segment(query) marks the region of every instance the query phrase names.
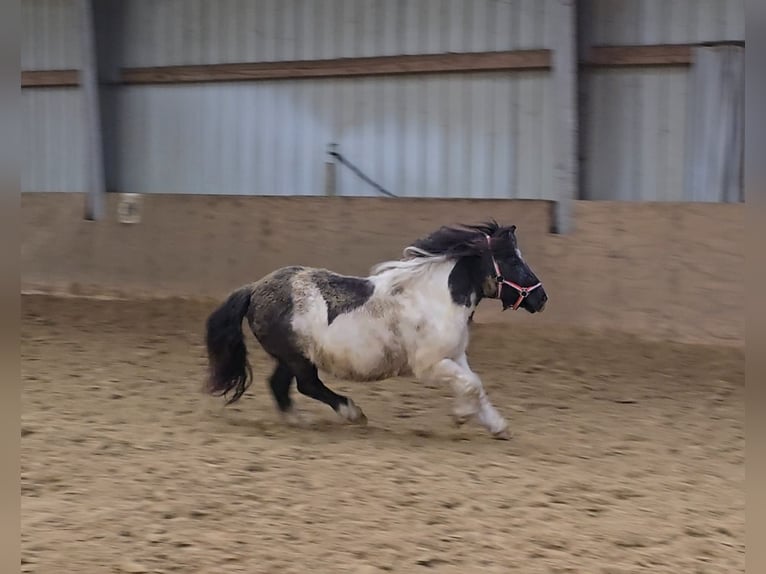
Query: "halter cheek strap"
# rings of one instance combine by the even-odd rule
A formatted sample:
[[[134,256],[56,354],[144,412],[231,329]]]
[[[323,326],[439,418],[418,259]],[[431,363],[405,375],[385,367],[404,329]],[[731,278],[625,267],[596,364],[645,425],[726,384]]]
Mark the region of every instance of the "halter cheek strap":
[[[523,301],[531,292],[540,287],[543,283],[539,282],[529,287],[523,287],[511,281],[504,278],[501,272],[498,264],[491,250],[491,236],[485,235],[489,248],[490,257],[491,257],[495,272],[495,280],[497,284],[497,293],[495,298],[501,299],[502,289],[504,285],[507,285],[515,290],[518,294],[518,298],[512,306],[512,310],[517,310]]]

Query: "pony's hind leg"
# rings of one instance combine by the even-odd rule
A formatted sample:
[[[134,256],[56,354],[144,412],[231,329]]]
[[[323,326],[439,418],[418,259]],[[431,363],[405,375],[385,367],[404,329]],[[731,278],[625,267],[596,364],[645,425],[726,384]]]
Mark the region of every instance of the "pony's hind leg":
[[[275,369],[269,379],[269,385],[277,406],[285,421],[291,424],[302,424],[302,419],[296,411],[292,400],[290,396],[290,388],[294,375],[291,369],[284,363],[279,361]]]
[[[363,425],[367,424],[367,418],[359,407],[349,398],[338,394],[330,389],[319,379],[317,369],[310,361],[304,360],[294,367],[296,375],[298,391],[305,395],[328,405],[342,418],[347,421]]]

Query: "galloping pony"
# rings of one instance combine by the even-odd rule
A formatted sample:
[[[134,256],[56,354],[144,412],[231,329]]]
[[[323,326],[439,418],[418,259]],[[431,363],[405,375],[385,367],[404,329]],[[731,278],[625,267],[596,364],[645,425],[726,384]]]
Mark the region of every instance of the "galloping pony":
[[[491,403],[479,377],[470,368],[466,356],[470,322],[481,299],[500,299],[503,309],[523,309],[531,313],[543,311],[547,298],[544,288],[523,258],[517,243],[515,226],[501,226],[494,221],[484,224],[443,227],[405,248],[402,260],[384,262],[375,266],[368,277],[344,276],[325,269],[297,266],[279,268],[257,281],[237,289],[207,318],[206,341],[209,363],[208,393],[228,397],[227,404],[237,401],[253,381],[242,330],[242,321],[246,316],[251,330],[263,349],[277,362],[268,382],[277,407],[288,422],[299,422],[289,391],[295,378],[299,392],[328,405],[344,420],[365,425],[367,418],[351,398],[335,393],[319,379],[318,370],[348,381],[378,381],[397,376],[414,376],[418,381],[451,385],[455,398],[452,414],[457,425],[475,419],[497,438],[509,438],[508,424]]]

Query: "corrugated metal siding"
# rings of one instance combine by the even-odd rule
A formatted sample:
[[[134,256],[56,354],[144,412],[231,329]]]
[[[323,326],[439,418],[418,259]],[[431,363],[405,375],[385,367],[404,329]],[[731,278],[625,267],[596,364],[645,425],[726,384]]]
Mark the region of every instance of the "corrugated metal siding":
[[[544,72],[521,75],[499,73],[318,80],[220,84],[196,86],[136,86],[124,88],[118,97],[122,115],[117,178],[119,189],[145,193],[159,192],[288,195],[315,195],[323,193],[327,143],[337,143],[341,153],[387,189],[401,196],[502,197],[549,198],[552,188],[551,142],[541,134],[544,104],[551,100],[549,80]],[[344,195],[373,195],[378,193],[343,166],[338,166],[338,193]]]
[[[587,79],[590,98],[588,121],[586,126],[587,156],[584,196],[588,199],[650,201],[679,201],[692,198],[685,193],[686,159],[690,149],[687,144],[690,70],[685,68],[591,70]],[[744,39],[744,0],[593,0],[593,45],[620,45],[733,41]]]
[[[690,84],[689,117],[686,190],[685,199],[696,201],[735,202],[744,201],[743,185],[744,107],[744,49],[738,46],[713,46],[695,48],[695,65],[692,71]]]
[[[109,178],[111,187],[128,191],[197,193],[322,194],[326,143],[338,142],[342,153],[391,191],[403,195],[429,196],[555,198],[553,121],[557,114],[550,75],[541,71],[512,74],[474,74],[171,86],[138,86],[123,88],[117,99],[116,166]],[[554,47],[550,1],[536,0],[133,0],[123,3],[125,43],[119,50],[124,67]],[[683,199],[689,72],[682,69],[600,70],[590,76],[592,111],[585,129],[589,135],[585,196],[596,199]],[[653,44],[744,39],[744,0],[595,0],[593,33],[595,44]],[[85,189],[87,160],[80,95],[77,89],[37,90],[24,90],[27,151],[21,184],[25,190],[66,191]],[[22,0],[24,26],[21,66],[25,69],[77,68],[80,64],[76,0]],[[376,193],[343,167],[339,168],[339,193],[353,195]]]
[[[78,69],[81,64],[79,21],[76,0],[22,0],[21,5],[22,24],[21,45],[21,69],[26,70]]]
[[[745,41],[745,15],[744,0],[591,0],[592,12],[592,43],[599,45],[639,45],[659,43],[676,44],[727,41]]]
[[[688,72],[683,69],[665,69],[661,70],[615,70],[591,73],[588,82],[590,93],[590,112],[587,127],[587,159],[584,195],[588,199],[611,200],[677,201],[683,199]]]
[[[117,97],[118,124],[107,130],[117,157],[108,179],[112,188],[141,192],[288,194],[322,194],[327,143],[338,142],[343,153],[396,194],[467,197],[547,197],[553,189],[551,117],[553,101],[547,73],[527,72],[520,74],[494,74],[175,86],[125,87]],[[139,66],[535,48],[549,44],[549,3],[532,0],[260,0],[132,0],[123,4],[124,45],[119,48],[123,66]],[[70,190],[85,182],[83,111],[75,106],[78,90],[37,92],[26,90],[30,110],[45,108],[46,114],[28,112],[29,137],[25,189]],[[79,67],[76,1],[25,0],[26,68]],[[347,170],[339,167],[339,193],[361,195],[376,193]],[[77,133],[67,142],[50,138]],[[70,176],[59,177],[64,168]]]
[[[537,0],[136,0],[124,4],[124,65],[129,67],[351,57],[427,53],[498,50],[545,47],[542,27],[550,2]]]
[[[23,110],[22,127],[24,152],[20,187],[25,191],[81,191],[87,188],[87,160],[81,90],[74,88],[25,88],[22,93]],[[21,69],[26,70],[77,69],[81,66],[81,58],[78,8],[76,0],[22,0]]]
[[[24,151],[21,175],[21,191],[62,192],[77,192],[86,190],[88,180],[85,125],[82,106],[82,99],[80,90],[72,88],[25,89],[22,94],[23,112],[23,126],[22,130]]]
[[[548,72],[528,72],[288,81],[186,86],[137,86],[125,89],[120,97],[123,118],[117,187],[131,191],[298,195],[323,194],[327,143],[338,143],[342,154],[386,188],[402,196],[500,197],[549,198],[554,194],[552,146],[553,96]],[[234,0],[134,0],[125,6],[125,66],[142,66],[253,61],[538,48],[550,45],[550,2],[482,0],[265,0],[257,2]],[[338,194],[369,195],[377,193],[342,165],[338,167]]]

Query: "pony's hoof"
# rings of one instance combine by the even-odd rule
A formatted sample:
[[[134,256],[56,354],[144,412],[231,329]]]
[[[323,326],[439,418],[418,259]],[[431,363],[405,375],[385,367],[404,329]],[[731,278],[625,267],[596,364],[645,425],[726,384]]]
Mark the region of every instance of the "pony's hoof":
[[[281,413],[282,419],[285,424],[292,427],[302,428],[306,428],[310,425],[301,414],[294,410],[289,410]]]
[[[366,426],[367,422],[367,418],[363,412],[352,400],[348,399],[347,404],[340,404],[337,413],[345,420],[350,423]]]
[[[507,428],[505,428],[492,434],[493,438],[497,439],[498,440],[509,440],[512,438],[512,434],[510,432]]]

